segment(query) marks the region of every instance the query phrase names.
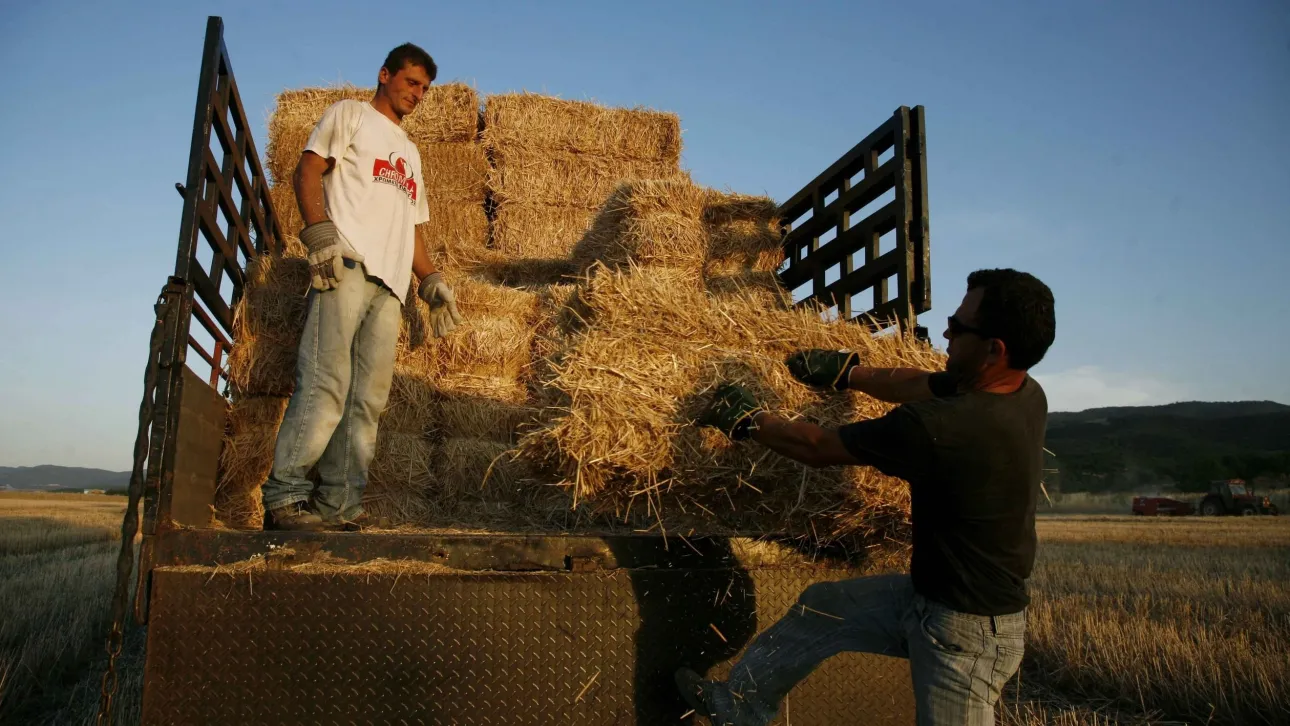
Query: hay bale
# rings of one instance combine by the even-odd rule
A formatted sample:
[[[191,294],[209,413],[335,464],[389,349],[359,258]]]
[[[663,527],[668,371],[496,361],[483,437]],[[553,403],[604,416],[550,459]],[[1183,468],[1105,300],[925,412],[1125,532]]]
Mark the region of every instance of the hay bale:
[[[747,195],[711,189],[707,191],[704,206],[704,221],[715,226],[736,221],[769,222],[777,220],[778,204],[772,199],[765,196]]]
[[[435,473],[441,487],[440,496],[453,500],[461,498],[486,499],[492,501],[515,501],[524,499],[531,474],[526,462],[515,457],[513,445],[486,439],[455,437],[446,440],[439,446],[435,462]]]
[[[703,189],[683,180],[639,180],[620,184],[598,212],[591,228],[572,252],[574,268],[583,274],[599,262],[615,269],[632,265],[668,267],[688,271],[695,280],[700,279],[707,254],[707,234],[701,218],[705,196]]]
[[[529,93],[491,95],[485,99],[483,140],[491,148],[526,147],[621,158],[653,160],[678,164],[681,150],[681,132],[679,118],[674,114],[639,108],[609,108],[592,102],[570,101]]]
[[[792,417],[804,416],[828,426],[884,414],[890,406],[856,393],[821,394],[793,380],[783,361],[795,350],[811,347],[861,350],[868,364],[940,367],[936,352],[908,337],[873,338],[861,325],[825,323],[815,311],[771,311],[747,296],[716,300],[673,271],[640,268],[629,274],[605,271],[590,278],[581,294],[591,314],[590,326],[574,342],[547,383],[562,392],[564,409],[521,439],[520,450],[524,457],[563,479],[577,501],[589,500],[620,509],[624,501],[643,496],[662,517],[688,502],[731,524],[815,534],[822,538],[841,536],[839,520],[847,521],[846,534],[864,537],[903,530],[903,482],[875,475],[811,469],[747,444],[733,444],[715,432],[693,426],[716,384],[729,379],[747,386],[771,409]],[[861,493],[856,476],[869,483]]]
[[[430,220],[416,227],[416,239],[427,251],[438,268],[442,270],[468,270],[491,258],[491,252],[488,248],[490,232],[488,217],[482,204],[450,202],[440,202],[431,198],[429,205]]]
[[[226,526],[238,529],[262,530],[264,515],[261,487],[272,471],[277,432],[287,408],[288,398],[266,396],[240,399],[231,405],[228,411],[225,434],[222,447],[214,502],[216,518]]]
[[[498,206],[493,225],[493,249],[512,260],[541,260],[566,261],[570,253],[587,232],[596,216],[596,211],[579,208],[507,204]],[[568,269],[567,262],[562,269]]]
[[[478,396],[442,395],[433,400],[427,408],[427,418],[431,435],[437,439],[460,437],[512,444],[518,440],[519,432],[537,421],[537,408],[527,404],[519,404]]]
[[[424,521],[433,517],[433,509],[428,501],[438,486],[432,472],[436,447],[419,432],[401,429],[394,425],[389,425],[383,420],[378,432],[376,451],[368,473],[368,485],[363,494],[363,506],[374,515],[388,517],[396,523]]]
[[[485,199],[490,168],[489,161],[482,145],[475,143],[432,143],[419,146],[423,182],[422,187],[428,200],[443,203],[482,204]]]
[[[232,389],[238,396],[289,396],[294,389],[295,373],[298,346],[306,318],[311,277],[307,260],[300,257],[281,257],[265,254],[254,258],[247,263],[247,279],[242,298],[234,309],[234,345],[228,357],[229,382]],[[288,242],[298,247],[299,242],[293,239]]]
[[[454,287],[463,321],[449,336],[436,340],[430,337],[420,349],[412,350],[406,345],[410,332],[406,320],[413,315],[428,316],[428,309],[415,295],[405,310],[405,325],[397,360],[409,372],[432,381],[445,373],[463,372],[475,375],[517,379],[531,361],[531,344],[537,312],[538,296],[532,292],[493,284],[472,277],[448,276]]]
[[[668,178],[685,176],[672,161],[623,159],[518,146],[495,148],[492,153],[493,167],[490,173],[489,186],[498,204],[540,205],[597,209],[622,181],[634,179]]]

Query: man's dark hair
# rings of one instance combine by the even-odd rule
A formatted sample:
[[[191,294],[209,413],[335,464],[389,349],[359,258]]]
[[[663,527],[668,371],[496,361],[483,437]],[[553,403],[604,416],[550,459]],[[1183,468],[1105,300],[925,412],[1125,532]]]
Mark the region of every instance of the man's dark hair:
[[[1055,325],[1054,298],[1049,287],[1032,275],[1011,269],[977,270],[968,276],[968,290],[982,289],[983,293],[978,312],[977,326],[989,336],[1003,341],[1006,347],[1009,367],[1015,370],[1027,370],[1040,362],[1055,339]]]
[[[387,56],[382,66],[393,75],[404,69],[406,65],[410,63],[424,68],[431,82],[435,81],[437,74],[437,67],[431,56],[423,49],[411,43],[406,43],[393,49]]]

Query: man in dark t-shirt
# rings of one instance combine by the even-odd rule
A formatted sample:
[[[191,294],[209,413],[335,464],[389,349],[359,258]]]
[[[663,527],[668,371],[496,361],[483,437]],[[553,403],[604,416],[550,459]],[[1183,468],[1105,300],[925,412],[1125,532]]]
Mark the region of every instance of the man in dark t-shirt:
[[[751,438],[779,453],[812,466],[865,465],[910,483],[913,550],[909,575],[887,575],[811,585],[791,610],[752,643],[727,682],[706,681],[686,668],[675,675],[684,698],[715,724],[762,725],[773,719],[784,696],[824,660],[842,651],[872,652],[909,658],[919,724],[991,724],[1001,689],[1018,668],[1024,651],[1026,584],[1036,555],[1035,509],[1040,480],[1047,411],[1045,392],[1026,372],[1043,358],[1055,337],[1054,300],[1049,288],[1030,274],[1008,269],[972,272],[963,302],[947,322],[948,358],[945,372],[864,368],[855,352],[807,350],[790,357],[788,368],[801,382],[829,390],[852,389],[900,405],[884,417],[829,430],[804,421],[793,422],[766,412],[746,390],[729,384],[721,386],[700,423],[719,428],[736,440]]]

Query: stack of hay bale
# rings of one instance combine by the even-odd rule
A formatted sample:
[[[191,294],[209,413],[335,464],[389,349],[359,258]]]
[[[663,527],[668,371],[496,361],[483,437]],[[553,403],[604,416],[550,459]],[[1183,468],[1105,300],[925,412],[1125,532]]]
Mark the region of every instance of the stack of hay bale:
[[[572,265],[581,277],[599,264],[614,269],[635,266],[671,269],[687,280],[716,294],[753,292],[771,306],[788,307],[775,272],[783,260],[781,227],[775,202],[770,198],[724,193],[694,185],[687,179],[650,179],[625,182],[617,186],[596,216],[591,227],[572,252]]]
[[[637,178],[672,178],[682,176],[679,166],[681,138],[678,116],[640,109],[607,108],[593,103],[562,100],[530,93],[492,95],[486,99],[483,138],[492,163],[489,185],[495,210],[492,245],[498,257],[498,276],[509,283],[525,285],[555,283],[568,271],[567,257],[588,228],[597,211],[620,181]]]
[[[868,364],[940,367],[940,356],[907,336],[873,337],[861,326],[823,321],[817,311],[794,311],[777,279],[782,235],[773,200],[696,187],[679,168],[680,132],[676,116],[519,94],[490,97],[485,106],[482,142],[475,135],[478,101],[468,88],[445,85],[404,122],[420,149],[432,219],[417,234],[455,288],[465,323],[447,338],[411,347],[411,326],[424,324],[424,304],[407,305],[390,400],[383,415],[367,500],[368,509],[409,524],[505,529],[529,524],[547,527],[575,509],[638,528],[675,532],[787,533],[816,542],[870,547],[874,540],[907,541],[907,488],[869,469],[812,470],[693,424],[719,380],[743,382],[775,411],[829,425],[879,415],[889,407],[856,393],[822,394],[793,381],[782,361],[805,346],[862,350]],[[290,392],[309,279],[297,241],[286,258],[257,258],[237,318],[237,345],[229,359],[234,398],[217,507],[225,524],[259,526],[259,488],[271,466],[273,440]],[[284,92],[270,125],[269,167],[278,181],[273,196],[290,234],[300,228],[289,176],[310,131],[327,106],[342,97],[370,98],[370,90]],[[494,211],[491,233],[480,225],[487,208]]]
[[[831,426],[883,414],[890,407],[858,393],[820,394],[792,380],[783,361],[795,351],[812,347],[859,350],[869,365],[938,368],[939,355],[907,336],[872,337],[862,325],[825,322],[815,310],[792,310],[773,273],[780,261],[778,225],[771,200],[712,192],[682,181],[645,181],[620,184],[573,255],[574,267],[585,275],[579,295],[586,327],[570,338],[543,383],[555,396],[540,427],[528,432],[521,443],[522,455],[566,486],[576,499],[629,520],[644,516],[671,531],[720,527],[747,532],[784,532],[821,544],[866,547],[878,540],[907,541],[908,487],[869,468],[809,469],[752,444],[731,444],[718,432],[693,426],[718,382],[729,380],[746,385],[774,411]]]
[[[230,528],[260,528],[264,514],[259,489],[271,471],[276,434],[294,386],[296,353],[304,322],[311,274],[298,239],[290,238],[283,256],[259,255],[248,263],[243,297],[235,309],[233,339],[237,342],[228,357],[229,388],[233,398],[228,413],[226,437],[221,457],[215,504],[219,519]]]

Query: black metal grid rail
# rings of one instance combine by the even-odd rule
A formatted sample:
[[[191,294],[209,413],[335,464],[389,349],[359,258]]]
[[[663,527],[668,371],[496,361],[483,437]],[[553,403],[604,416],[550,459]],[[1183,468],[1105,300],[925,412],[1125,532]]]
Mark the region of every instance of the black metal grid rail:
[[[211,367],[209,381],[214,387],[225,374],[221,365],[232,344],[233,311],[243,292],[246,262],[261,252],[280,252],[282,231],[269,194],[269,185],[260,161],[249,122],[239,94],[224,41],[222,19],[211,16],[208,24],[196,105],[187,182],[179,187],[184,203],[175,276],[189,283],[196,296],[193,312],[210,342],[205,344],[190,332],[187,337],[189,345]]]
[[[913,329],[917,315],[931,308],[924,115],[923,106],[901,107],[885,122],[780,207],[780,215],[788,229],[784,240],[785,262],[779,274],[784,285],[791,290],[811,289],[797,304],[817,303],[836,312],[845,321],[864,316],[881,328],[893,319],[905,329]],[[894,233],[894,247],[883,252],[879,241]],[[866,304],[862,295],[872,290],[872,304]]]

